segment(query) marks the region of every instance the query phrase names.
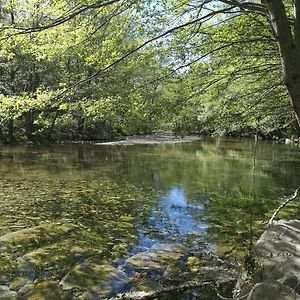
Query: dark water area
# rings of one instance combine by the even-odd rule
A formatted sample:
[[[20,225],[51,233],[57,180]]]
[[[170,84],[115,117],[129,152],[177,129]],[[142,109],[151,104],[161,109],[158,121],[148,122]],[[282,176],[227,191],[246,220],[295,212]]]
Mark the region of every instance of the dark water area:
[[[189,143],[177,144],[121,146],[79,145],[23,146],[0,146],[0,291],[32,295],[40,290],[51,290],[48,299],[74,299],[85,293],[97,300],[98,294],[109,298],[119,292],[129,291],[150,290],[154,284],[177,284],[181,280],[213,279],[223,270],[233,268],[237,270],[242,263],[247,249],[263,230],[264,224],[283,197],[292,194],[299,184],[300,166],[300,152],[297,146],[272,142],[232,139],[205,139]],[[85,283],[77,282],[73,273],[78,271],[75,266],[91,264],[91,258],[96,266],[81,275],[87,278]],[[295,201],[279,217],[285,218],[300,217],[299,205]],[[172,295],[171,299],[213,299],[201,292],[194,294]],[[24,281],[25,291],[14,287],[18,281]],[[103,277],[100,291],[98,279],[100,272]],[[119,273],[107,278],[105,274],[112,274],[116,269]]]

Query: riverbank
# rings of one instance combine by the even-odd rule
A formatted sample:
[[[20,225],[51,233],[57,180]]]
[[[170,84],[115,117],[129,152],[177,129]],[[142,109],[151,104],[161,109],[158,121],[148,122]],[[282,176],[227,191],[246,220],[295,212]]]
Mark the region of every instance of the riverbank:
[[[106,139],[100,140],[92,140],[78,139],[70,140],[66,139],[60,140],[47,140],[25,141],[17,141],[9,142],[4,140],[0,140],[0,146],[11,145],[9,146],[22,145],[38,145],[61,144],[83,144],[106,145],[127,145],[150,144],[170,144],[190,142],[203,139],[201,138],[213,138],[213,136],[197,135],[175,136],[166,132],[161,134],[137,135],[129,136],[117,137],[113,140]],[[290,144],[300,146],[300,138],[271,138],[269,139],[263,139],[266,140],[275,141],[279,143]],[[227,136],[228,139],[238,139],[258,140],[262,140],[262,138],[258,138],[254,136]],[[219,136],[219,138],[227,138],[223,137]]]
[[[107,142],[98,142],[94,144],[97,145],[128,145],[147,144],[171,144],[189,142],[200,140],[201,138],[200,136],[190,135],[181,137],[169,135],[143,135],[141,136],[130,136],[123,140]]]

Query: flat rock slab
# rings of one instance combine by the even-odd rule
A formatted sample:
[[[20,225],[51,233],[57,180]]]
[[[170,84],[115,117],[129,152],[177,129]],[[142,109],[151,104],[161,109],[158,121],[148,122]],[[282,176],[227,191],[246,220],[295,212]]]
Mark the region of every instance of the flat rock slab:
[[[186,254],[187,250],[185,247],[179,244],[171,244],[163,243],[161,244],[156,244],[151,247],[148,251],[138,253],[126,260],[127,265],[129,265],[134,268],[140,270],[160,271],[164,271],[169,265],[179,260]]]
[[[68,233],[74,229],[74,227],[68,224],[47,223],[49,224],[45,224],[13,232],[8,233],[0,237],[0,243],[12,245],[14,246],[19,245],[21,246],[24,245],[40,244],[47,241],[52,240],[63,235]]]
[[[109,263],[104,261],[101,258],[93,257],[87,259],[82,263],[75,266],[60,282],[64,290],[69,290],[75,288],[82,290],[91,290],[99,292],[100,295],[106,296],[112,293],[118,293],[125,285],[129,283],[129,280],[125,273],[117,269]]]
[[[290,300],[300,299],[300,221],[296,220],[286,221],[282,220],[277,223],[266,230],[259,239],[253,249],[254,258],[259,263],[260,267],[254,276],[253,279],[255,286],[247,299],[252,300],[267,300],[271,299]]]

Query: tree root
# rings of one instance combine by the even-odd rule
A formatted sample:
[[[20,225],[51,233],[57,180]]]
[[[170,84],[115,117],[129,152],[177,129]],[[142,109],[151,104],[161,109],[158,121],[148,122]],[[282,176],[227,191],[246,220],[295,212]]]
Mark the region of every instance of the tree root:
[[[279,213],[281,209],[285,207],[288,203],[296,198],[297,198],[300,187],[298,187],[295,191],[293,195],[286,200],[285,202],[281,204],[273,214],[269,221],[267,225],[270,226],[271,226],[274,220],[274,219],[278,213]]]

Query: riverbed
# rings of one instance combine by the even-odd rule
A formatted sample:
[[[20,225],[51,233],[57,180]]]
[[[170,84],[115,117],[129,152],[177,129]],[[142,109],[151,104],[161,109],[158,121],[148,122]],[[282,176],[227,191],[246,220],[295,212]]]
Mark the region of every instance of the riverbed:
[[[56,299],[70,299],[74,297],[112,297],[121,292],[149,290],[190,280],[233,280],[238,273],[247,250],[260,234],[269,215],[285,195],[290,195],[299,184],[300,166],[300,152],[297,146],[264,141],[229,139],[202,139],[184,143],[169,144],[105,145],[58,145],[42,146],[26,145],[0,148],[0,243],[0,292],[29,298],[40,293]],[[210,299],[212,291],[197,290],[194,294],[195,299]],[[300,209],[292,206],[282,213],[281,217],[294,217]],[[172,299],[193,299],[191,294],[172,295]],[[79,281],[78,274],[86,279]]]

